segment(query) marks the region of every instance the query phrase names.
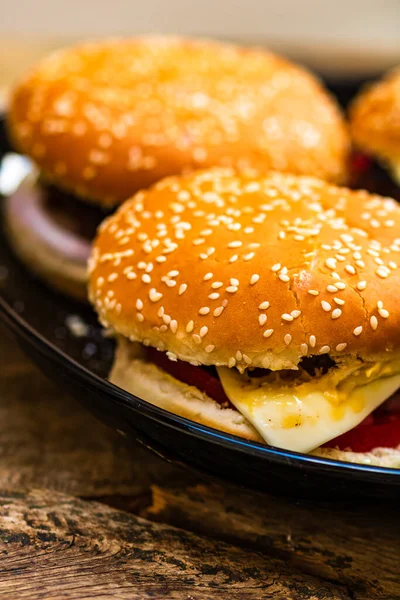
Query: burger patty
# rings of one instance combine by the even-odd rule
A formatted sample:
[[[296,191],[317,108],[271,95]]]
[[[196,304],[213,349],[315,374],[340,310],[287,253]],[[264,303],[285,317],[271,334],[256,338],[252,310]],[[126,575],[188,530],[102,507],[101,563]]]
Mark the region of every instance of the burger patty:
[[[350,450],[354,452],[367,452],[379,447],[395,448],[400,445],[400,389],[356,427],[350,431],[324,444],[324,447],[337,448],[341,450]],[[179,381],[195,387],[217,402],[224,408],[235,408],[227,397],[217,374],[215,367],[194,366],[180,360],[172,361],[164,353],[151,348],[147,348],[147,358],[163,370]],[[302,368],[313,377],[317,372],[324,374],[330,369],[335,367],[335,362],[327,354],[319,356],[304,357],[301,363]],[[266,374],[270,371],[263,369],[254,369],[253,374],[258,377]]]
[[[51,214],[53,219],[66,229],[74,232],[91,241],[94,237],[98,227],[108,213],[96,206],[86,203],[75,196],[60,189],[55,186],[46,183],[41,180],[37,184],[43,195],[43,205],[46,211]]]

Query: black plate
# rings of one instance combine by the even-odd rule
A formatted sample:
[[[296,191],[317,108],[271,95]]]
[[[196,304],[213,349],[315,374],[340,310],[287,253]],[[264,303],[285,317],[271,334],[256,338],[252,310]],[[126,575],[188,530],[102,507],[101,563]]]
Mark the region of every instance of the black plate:
[[[114,386],[105,379],[110,368],[113,352],[113,341],[104,337],[91,309],[66,299],[45,287],[24,269],[11,252],[1,229],[0,234],[0,314],[15,334],[22,348],[47,375],[69,391],[101,419],[120,432],[141,442],[162,456],[217,478],[225,479],[250,488],[300,496],[349,498],[349,496],[385,498],[397,498],[400,490],[400,470],[358,465],[324,459],[282,450],[243,440],[193,422],[162,410]],[[76,337],[69,326],[72,314],[80,317],[86,326],[83,337]],[[0,129],[0,156],[8,150],[4,129]]]

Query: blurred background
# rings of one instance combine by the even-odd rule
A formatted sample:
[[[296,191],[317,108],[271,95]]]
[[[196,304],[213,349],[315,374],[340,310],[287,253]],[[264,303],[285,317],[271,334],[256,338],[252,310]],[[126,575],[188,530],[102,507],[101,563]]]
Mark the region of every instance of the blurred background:
[[[84,37],[110,35],[131,35],[146,32],[162,32],[197,35],[236,40],[246,43],[261,43],[305,63],[328,76],[368,77],[400,62],[400,0],[338,0],[334,1],[312,0],[194,0],[62,0],[0,0],[0,77],[6,70],[19,68],[16,62],[8,66],[7,56],[15,43],[16,51],[24,56],[24,67],[37,59],[34,41],[40,39],[39,55],[46,49]]]

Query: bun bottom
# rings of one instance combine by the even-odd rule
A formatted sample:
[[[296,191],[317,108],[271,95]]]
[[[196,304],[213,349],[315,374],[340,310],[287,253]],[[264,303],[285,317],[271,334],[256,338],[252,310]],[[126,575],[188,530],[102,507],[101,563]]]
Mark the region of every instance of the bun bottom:
[[[46,193],[36,181],[36,176],[30,174],[16,192],[5,200],[4,207],[4,216],[8,240],[14,252],[27,268],[38,276],[51,287],[64,294],[78,300],[87,302],[87,262],[90,252],[90,241],[78,233],[79,227],[78,222],[74,232],[74,219],[72,215],[63,215],[61,210],[53,211],[47,201]]]
[[[253,426],[235,409],[229,408],[223,408],[215,401],[194,387],[181,382],[165,372],[153,363],[146,359],[144,349],[140,343],[131,342],[119,337],[114,362],[109,377],[110,381],[119,387],[153,404],[170,412],[224,432],[256,442],[265,443]],[[396,468],[400,467],[400,449],[379,448],[367,453],[357,453],[353,452],[321,447],[310,453],[315,456],[331,459],[368,465]]]
[[[236,410],[231,408],[223,408],[215,401],[195,387],[182,383],[165,372],[153,363],[146,359],[142,344],[129,342],[121,338],[118,342],[115,358],[109,377],[111,382],[144,400],[177,415],[190,419],[196,422],[249,440],[263,442],[262,438],[249,422]]]

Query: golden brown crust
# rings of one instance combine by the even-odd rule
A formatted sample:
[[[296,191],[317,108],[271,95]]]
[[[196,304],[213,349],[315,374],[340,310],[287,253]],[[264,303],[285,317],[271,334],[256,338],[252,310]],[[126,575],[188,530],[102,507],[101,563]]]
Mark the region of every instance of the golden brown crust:
[[[163,177],[191,169],[217,165],[280,170],[314,175],[334,181],[343,181],[346,175],[348,151],[348,136],[338,107],[314,76],[303,69],[265,51],[206,41],[159,37],[148,37],[128,40],[111,40],[88,44],[57,52],[46,59],[16,87],[11,99],[9,115],[9,130],[15,146],[35,160],[45,176],[80,197],[107,205],[118,204],[139,189],[146,187]]]
[[[400,350],[400,207],[392,200],[335,187],[316,179],[272,173],[266,176],[215,169],[181,177],[171,177],[132,198],[102,225],[96,240],[90,263],[90,282],[91,298],[103,322],[125,336],[168,351],[182,360],[244,368],[249,365],[275,369],[290,368],[296,365],[304,354],[329,353],[333,355],[358,354],[366,358]]]
[[[395,166],[397,164],[400,168],[400,66],[393,71],[389,73],[381,80],[365,88],[354,101],[350,108],[350,125],[353,138],[356,144],[362,149]]]

